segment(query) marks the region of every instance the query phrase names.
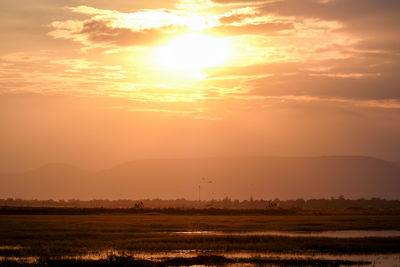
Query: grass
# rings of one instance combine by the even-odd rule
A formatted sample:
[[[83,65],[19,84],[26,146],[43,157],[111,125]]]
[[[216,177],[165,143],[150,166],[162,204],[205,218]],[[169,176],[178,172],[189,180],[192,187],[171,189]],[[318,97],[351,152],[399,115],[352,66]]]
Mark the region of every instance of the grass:
[[[267,209],[263,208],[253,209],[240,209],[218,208],[132,208],[107,208],[63,207],[33,207],[25,206],[21,207],[9,206],[0,206],[0,215],[100,215],[104,214],[113,215],[139,215],[156,214],[185,216],[185,215],[224,216],[235,216],[246,215],[253,216],[257,215],[262,216],[313,216],[317,215],[334,216],[347,216],[351,215],[366,216],[393,216],[400,215],[400,208],[387,208],[383,209],[375,208],[323,208],[317,209],[285,208],[279,207]]]
[[[41,231],[50,230],[53,232],[59,232],[96,233],[96,231],[107,232],[133,232],[137,233],[160,232],[189,231],[263,231],[271,230],[286,231],[315,231],[338,230],[400,230],[400,216],[276,216],[246,215],[228,216],[184,215],[168,215],[153,213],[154,214],[122,215],[27,215],[0,215],[0,231],[4,230],[5,232],[14,231],[29,232],[33,230]]]
[[[188,231],[225,231],[229,232],[246,231],[313,231],[336,230],[400,230],[400,216],[248,216],[224,216],[145,214],[123,215],[108,214],[106,215],[0,215],[0,246],[20,246],[22,249],[0,249],[0,256],[13,256],[18,257],[35,256],[48,257],[71,256],[107,250],[112,250],[132,252],[139,251],[151,252],[181,250],[216,251],[247,251],[281,253],[318,253],[341,254],[392,253],[400,253],[400,237],[382,238],[339,238],[270,236],[217,236],[195,235],[178,235],[173,232]]]
[[[175,266],[192,266],[196,265],[211,266],[231,264],[238,264],[240,265],[248,263],[256,265],[290,266],[330,266],[334,267],[339,266],[359,266],[369,264],[371,262],[361,261],[338,260],[316,259],[279,259],[267,258],[263,259],[259,258],[235,259],[227,258],[223,256],[207,255],[203,255],[201,256],[186,258],[177,257],[160,261],[142,260],[136,259],[133,257],[124,257],[110,256],[109,258],[100,260],[89,260],[85,261],[79,260],[48,260],[40,262],[36,264],[30,264],[7,261],[0,262],[0,266],[43,266],[41,265],[50,266],[68,267],[71,266],[137,266],[152,267]]]

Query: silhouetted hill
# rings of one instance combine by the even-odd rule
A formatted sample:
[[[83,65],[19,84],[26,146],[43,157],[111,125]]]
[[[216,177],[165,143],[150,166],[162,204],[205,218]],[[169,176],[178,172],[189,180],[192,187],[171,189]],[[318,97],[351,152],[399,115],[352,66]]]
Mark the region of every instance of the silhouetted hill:
[[[162,159],[140,160],[128,162],[103,171],[93,172],[85,171],[68,165],[56,164],[47,165],[33,171],[21,173],[2,175],[0,181],[0,197],[43,198],[68,199],[73,198],[90,199],[94,198],[127,199],[155,198],[172,199],[179,198],[198,199],[199,185],[201,185],[201,199],[220,198],[229,197],[242,199],[251,197],[269,199],[277,197],[284,199],[305,198],[322,198],[341,195],[350,198],[359,198],[382,197],[392,199],[400,199],[400,167],[393,163],[374,158],[358,156],[328,156],[324,157],[252,157],[230,158],[174,159]]]
[[[58,163],[53,163],[51,164],[47,164],[36,169],[19,173],[10,173],[1,175],[0,184],[1,189],[0,190],[2,195],[5,196],[25,198],[36,198],[40,199],[47,198],[53,198],[57,199],[68,198],[81,198],[83,192],[79,188],[84,187],[88,188],[90,185],[91,178],[94,178],[93,173],[82,170],[74,166]]]

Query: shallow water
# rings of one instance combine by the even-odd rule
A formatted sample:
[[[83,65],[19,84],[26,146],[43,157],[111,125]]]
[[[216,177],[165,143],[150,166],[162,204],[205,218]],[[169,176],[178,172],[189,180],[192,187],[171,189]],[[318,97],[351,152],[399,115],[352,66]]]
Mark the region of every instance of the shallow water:
[[[18,250],[23,248],[20,246],[0,246],[0,250]]]
[[[179,257],[188,258],[200,255],[219,255],[234,259],[253,258],[282,259],[315,259],[338,260],[365,261],[371,262],[371,264],[362,266],[389,267],[400,266],[400,254],[388,254],[366,255],[338,255],[316,254],[312,255],[304,254],[286,254],[264,253],[242,252],[228,252],[205,251],[183,250],[176,251],[155,253],[144,253],[139,252],[131,254],[137,259],[143,259],[155,261],[159,261]],[[84,259],[95,259],[106,258],[106,253],[101,256],[97,253],[97,257],[93,254],[94,258],[91,257],[85,254]],[[239,264],[231,264],[228,266],[243,266],[243,263]],[[119,253],[118,255],[123,255],[123,253]],[[251,263],[247,266],[253,266]]]
[[[400,231],[389,230],[381,230],[383,231],[375,230],[350,230],[348,231],[333,231],[311,232],[295,232],[273,231],[267,231],[245,232],[230,232],[208,231],[198,231],[176,232],[172,232],[176,234],[189,235],[224,236],[277,236],[300,237],[317,237],[340,238],[353,238],[376,237],[400,237]]]
[[[365,255],[346,255],[312,254],[284,254],[252,252],[230,252],[183,250],[164,252],[153,253],[139,252],[124,252],[113,250],[106,250],[104,251],[96,252],[78,256],[68,256],[60,257],[60,259],[92,260],[106,259],[109,255],[123,256],[132,256],[136,259],[143,259],[155,261],[160,261],[173,258],[180,257],[186,258],[195,257],[199,255],[216,255],[225,256],[226,258],[239,259],[247,258],[268,259],[314,259],[337,260],[366,261],[371,262],[371,264],[362,266],[377,267],[393,267],[397,266],[400,267],[400,254],[387,254]],[[39,258],[37,257],[0,257],[0,261],[7,259],[11,261],[30,263],[38,262]],[[254,266],[254,264],[245,264],[242,263],[238,264],[229,264],[225,266]],[[279,265],[271,265],[275,266],[279,267]]]
[[[249,252],[230,252],[183,250],[155,253],[137,252],[131,253],[108,250],[100,253],[96,253],[75,257],[64,257],[64,259],[73,259],[94,260],[107,258],[110,255],[128,256],[133,256],[137,259],[143,259],[155,261],[159,261],[179,257],[188,258],[195,257],[199,255],[219,255],[234,259],[252,258],[283,259],[315,259],[338,260],[365,261],[371,262],[371,264],[362,266],[389,267],[400,266],[400,254],[387,254],[365,255],[340,255],[318,254],[283,254],[271,253]],[[231,264],[228,266],[238,266],[238,264]],[[244,266],[241,262],[240,266]],[[250,263],[249,266],[253,266]]]
[[[391,267],[396,266],[400,267],[400,254],[357,255],[339,255],[317,254],[281,254],[271,253],[249,252],[235,252],[213,251],[181,250],[151,253],[147,252],[119,251],[111,249],[110,250],[96,251],[84,255],[76,256],[63,256],[58,258],[63,259],[92,260],[106,259],[109,255],[124,256],[133,256],[137,259],[145,259],[155,261],[159,261],[179,257],[195,257],[199,255],[217,255],[224,256],[228,258],[239,259],[247,258],[288,259],[316,259],[339,260],[368,261],[372,263],[366,266],[385,267]],[[340,238],[386,237],[396,237],[400,236],[400,231],[358,231],[353,230],[349,231],[334,231],[312,232],[288,232],[274,231],[252,232],[227,232],[205,231],[181,232],[169,232],[168,234],[188,235],[227,236],[277,236],[300,237],[317,237]],[[0,256],[0,261],[7,260],[20,262],[33,263],[38,261],[39,257],[8,257]],[[19,246],[0,246],[0,250],[18,250],[24,248]],[[228,266],[240,266],[237,264],[232,264]]]

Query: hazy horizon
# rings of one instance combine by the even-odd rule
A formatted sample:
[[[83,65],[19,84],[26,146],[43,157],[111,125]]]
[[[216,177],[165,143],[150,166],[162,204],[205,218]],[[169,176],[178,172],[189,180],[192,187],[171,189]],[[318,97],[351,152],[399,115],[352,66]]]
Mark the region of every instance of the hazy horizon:
[[[324,157],[237,157],[177,159],[154,159],[130,161],[112,167],[99,170],[87,170],[64,164],[50,164],[24,172],[6,173],[0,174],[0,198],[45,199],[145,199],[150,198],[173,199],[179,198],[197,199],[200,190],[202,199],[221,199],[228,197],[235,199],[247,199],[251,196],[257,199],[273,199],[277,197],[282,199],[313,198],[326,198],[342,195],[348,198],[366,198],[377,197],[391,199],[399,199],[398,189],[400,185],[400,164],[389,162],[374,158],[357,156],[326,156]]]
[[[95,166],[80,164],[75,164],[71,162],[63,162],[59,161],[47,162],[41,164],[23,168],[20,166],[15,169],[8,169],[0,170],[0,172],[7,173],[24,172],[38,169],[49,166],[58,165],[63,165],[81,169],[89,171],[99,171],[109,169],[118,166],[130,163],[139,161],[166,160],[192,160],[215,159],[239,159],[244,158],[248,159],[257,158],[318,158],[370,158],[384,161],[389,163],[400,164],[400,162],[395,160],[389,160],[382,158],[372,156],[364,155],[313,155],[305,156],[297,155],[299,156],[271,155],[230,155],[228,156],[205,156],[181,157],[177,156],[173,157],[161,157],[128,159],[123,161],[114,163],[110,163],[99,166]]]

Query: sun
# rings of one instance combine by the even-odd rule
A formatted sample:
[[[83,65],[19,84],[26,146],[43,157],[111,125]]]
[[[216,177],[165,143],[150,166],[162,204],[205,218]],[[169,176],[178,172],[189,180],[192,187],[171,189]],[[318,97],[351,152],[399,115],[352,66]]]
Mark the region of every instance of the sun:
[[[170,41],[165,45],[157,49],[156,58],[158,64],[170,70],[194,74],[197,75],[201,74],[203,70],[209,67],[219,66],[227,61],[230,56],[230,47],[228,42],[224,39],[201,34],[187,34],[178,37]]]

